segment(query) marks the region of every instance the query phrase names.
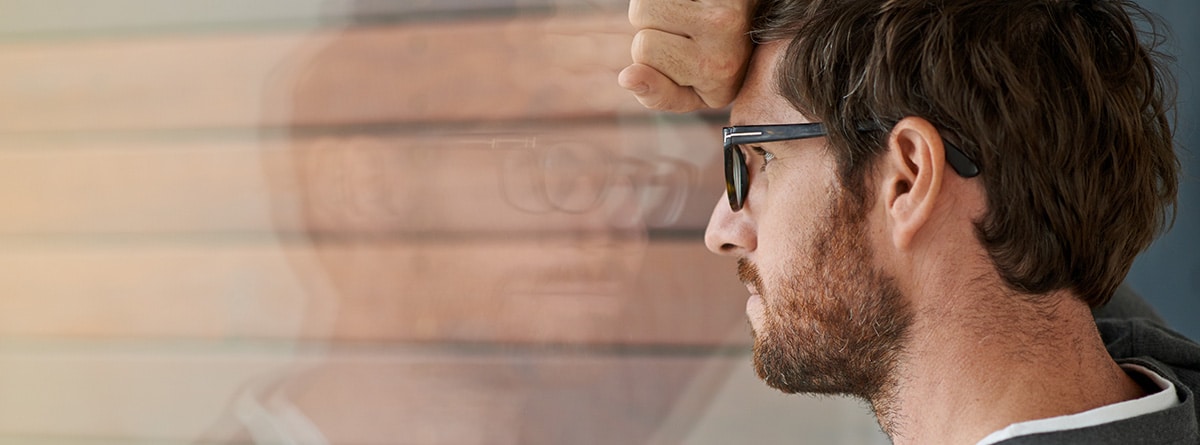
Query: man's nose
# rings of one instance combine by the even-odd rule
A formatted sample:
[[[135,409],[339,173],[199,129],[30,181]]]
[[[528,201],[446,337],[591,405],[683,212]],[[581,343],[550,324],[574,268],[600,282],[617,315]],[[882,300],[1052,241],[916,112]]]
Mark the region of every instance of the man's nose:
[[[752,217],[752,210],[747,206],[736,212],[732,212],[727,197],[723,192],[713,211],[705,233],[705,243],[708,249],[714,253],[722,255],[743,256],[755,250],[757,238],[756,227]]]

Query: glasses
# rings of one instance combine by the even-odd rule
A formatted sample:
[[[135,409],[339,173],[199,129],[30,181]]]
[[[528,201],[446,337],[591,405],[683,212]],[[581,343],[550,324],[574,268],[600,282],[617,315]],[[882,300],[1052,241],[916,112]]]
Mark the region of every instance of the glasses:
[[[737,212],[742,208],[748,193],[749,185],[748,169],[745,160],[745,154],[737,147],[741,145],[821,137],[827,134],[822,123],[802,123],[792,124],[723,127],[726,190],[732,211]],[[956,173],[965,178],[977,177],[981,169],[960,150],[948,142],[943,141],[946,151],[946,159]],[[872,124],[860,126],[859,131],[882,130],[878,126]]]

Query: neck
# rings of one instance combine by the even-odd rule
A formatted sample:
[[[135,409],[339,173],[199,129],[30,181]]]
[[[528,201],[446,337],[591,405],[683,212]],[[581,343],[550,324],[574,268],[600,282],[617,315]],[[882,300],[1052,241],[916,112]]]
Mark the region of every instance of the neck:
[[[871,401],[881,425],[897,444],[974,443],[991,433],[1013,423],[1077,413],[1144,395],[1139,386],[1113,361],[1105,349],[1087,306],[1068,293],[1044,295],[1034,302],[1027,296],[1001,294],[972,296],[944,293],[917,299],[916,316],[904,357],[897,365],[893,385]]]

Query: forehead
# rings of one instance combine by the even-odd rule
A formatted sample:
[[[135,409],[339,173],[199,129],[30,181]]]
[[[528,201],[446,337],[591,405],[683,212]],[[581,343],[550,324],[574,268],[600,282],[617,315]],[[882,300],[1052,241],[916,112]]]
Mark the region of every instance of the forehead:
[[[801,123],[809,121],[792,107],[776,90],[775,69],[783,55],[787,46],[787,40],[780,40],[759,45],[754,49],[743,86],[733,104],[730,116],[731,125],[747,125]]]

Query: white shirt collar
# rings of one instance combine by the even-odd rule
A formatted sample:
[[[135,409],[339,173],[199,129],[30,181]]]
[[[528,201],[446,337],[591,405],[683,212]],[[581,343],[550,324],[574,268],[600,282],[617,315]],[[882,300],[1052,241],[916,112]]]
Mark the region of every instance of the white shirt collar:
[[[992,433],[980,441],[975,445],[989,445],[1015,437],[1043,433],[1083,428],[1114,422],[1168,409],[1181,403],[1175,390],[1173,383],[1148,368],[1135,364],[1121,364],[1122,368],[1129,372],[1137,372],[1144,375],[1158,386],[1161,390],[1155,393],[1139,398],[1100,407],[1079,413],[1043,419],[1014,423],[1005,428]]]

